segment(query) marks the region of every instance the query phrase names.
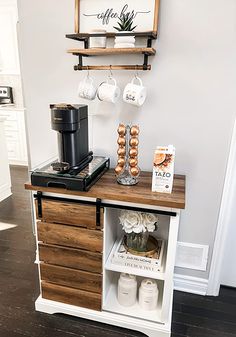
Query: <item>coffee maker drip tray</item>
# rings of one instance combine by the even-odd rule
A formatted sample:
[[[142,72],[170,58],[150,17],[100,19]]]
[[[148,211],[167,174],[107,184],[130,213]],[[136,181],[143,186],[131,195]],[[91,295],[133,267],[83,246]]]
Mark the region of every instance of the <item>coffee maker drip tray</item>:
[[[86,167],[82,169],[71,169],[64,173],[53,170],[51,164],[35,170],[31,172],[31,182],[33,186],[51,187],[64,188],[69,190],[88,191],[91,186],[98,181],[103,174],[109,169],[110,161],[107,157],[94,156],[90,163]]]

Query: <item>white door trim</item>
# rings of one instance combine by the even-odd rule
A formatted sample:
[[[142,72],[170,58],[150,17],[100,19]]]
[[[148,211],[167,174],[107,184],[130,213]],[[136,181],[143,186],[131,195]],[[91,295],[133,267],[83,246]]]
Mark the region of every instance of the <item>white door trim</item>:
[[[226,237],[229,226],[231,211],[233,200],[233,189],[234,185],[233,180],[236,180],[236,174],[235,176],[236,168],[236,122],[235,120],[232,136],[231,144],[226,173],[222,198],[219,215],[217,227],[214,244],[208,284],[207,295],[218,296],[221,282],[221,272],[225,246],[226,242]]]

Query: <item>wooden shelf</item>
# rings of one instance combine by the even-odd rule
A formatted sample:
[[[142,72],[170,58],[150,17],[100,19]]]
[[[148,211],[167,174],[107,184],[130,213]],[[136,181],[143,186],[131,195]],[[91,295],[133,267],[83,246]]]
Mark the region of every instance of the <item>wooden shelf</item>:
[[[91,37],[101,37],[114,38],[117,36],[128,36],[143,37],[151,39],[157,39],[157,32],[151,31],[147,31],[145,32],[138,32],[122,33],[118,32],[102,33],[85,33],[71,34],[67,34],[66,37],[67,38],[79,41],[83,41],[86,40]]]
[[[154,55],[156,54],[156,50],[153,48],[106,48],[102,49],[98,48],[94,48],[92,49],[70,49],[66,52],[76,55],[87,56],[93,56],[112,55],[132,54],[144,54],[149,56]]]

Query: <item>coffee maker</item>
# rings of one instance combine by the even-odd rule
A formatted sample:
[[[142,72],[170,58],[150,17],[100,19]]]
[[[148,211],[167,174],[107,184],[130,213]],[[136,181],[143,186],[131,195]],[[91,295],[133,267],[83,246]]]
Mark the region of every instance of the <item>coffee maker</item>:
[[[53,130],[57,131],[58,141],[59,162],[53,163],[52,166],[54,170],[64,172],[68,171],[70,169],[81,169],[87,165],[92,159],[93,152],[89,152],[88,137],[88,105],[76,105],[60,104],[58,105],[54,104],[50,105],[51,113],[51,126]]]
[[[70,190],[88,191],[93,184],[109,169],[110,163],[109,158],[98,156],[93,156],[93,152],[89,150],[88,121],[88,105],[53,104],[50,105],[51,113],[51,126],[53,130],[57,132],[58,144],[58,150],[59,160],[53,162],[31,171],[31,183],[35,186],[63,188]]]

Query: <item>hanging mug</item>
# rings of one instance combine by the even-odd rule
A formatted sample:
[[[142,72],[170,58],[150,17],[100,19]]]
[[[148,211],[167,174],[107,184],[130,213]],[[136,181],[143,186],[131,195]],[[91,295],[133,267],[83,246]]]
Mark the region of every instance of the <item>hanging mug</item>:
[[[142,81],[139,77],[135,76],[131,82],[127,84],[124,90],[123,94],[123,98],[124,102],[134,105],[139,107],[143,105],[146,99],[147,93],[147,91],[145,87],[143,86]],[[135,84],[134,82],[136,79],[139,83],[140,84]]]
[[[97,96],[100,101],[104,101],[112,103],[116,103],[118,100],[120,96],[120,89],[117,85],[116,79],[111,76],[110,76],[106,82],[101,83],[99,87],[97,92]],[[109,80],[113,82],[113,84],[109,83]]]
[[[93,77],[92,79],[89,75],[79,84],[78,93],[79,97],[90,100],[94,100],[95,99],[97,90],[93,83]]]

